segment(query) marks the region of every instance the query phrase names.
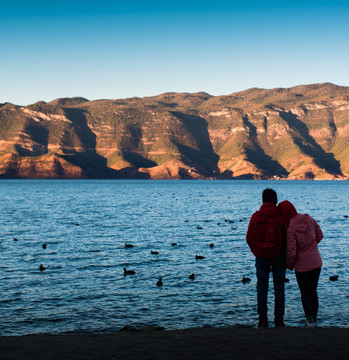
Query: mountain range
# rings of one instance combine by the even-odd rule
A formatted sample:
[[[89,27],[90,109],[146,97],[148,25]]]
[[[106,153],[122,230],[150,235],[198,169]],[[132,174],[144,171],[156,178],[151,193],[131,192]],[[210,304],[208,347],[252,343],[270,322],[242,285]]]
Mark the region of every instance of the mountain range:
[[[8,103],[0,103],[0,178],[118,178],[171,179],[349,179],[349,88],[328,83],[323,83],[286,88],[264,89],[254,88],[222,96],[213,96],[204,92],[194,93],[166,93],[151,97],[90,101],[82,97],[60,98],[47,103],[42,101],[26,106],[20,106]]]

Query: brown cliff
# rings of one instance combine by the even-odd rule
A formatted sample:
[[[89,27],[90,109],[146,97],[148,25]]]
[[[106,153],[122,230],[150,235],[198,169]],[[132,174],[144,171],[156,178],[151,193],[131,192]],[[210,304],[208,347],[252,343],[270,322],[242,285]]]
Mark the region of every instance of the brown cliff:
[[[239,178],[339,179],[349,178],[349,88],[326,84],[304,85],[286,89],[251,89],[225,96],[215,97],[205,93],[168,93],[152,97],[117,100],[105,100],[89,101],[83,98],[71,98],[57,99],[49,103],[40,102],[24,107],[8,104],[0,104],[0,176],[4,178],[139,178],[172,179]]]

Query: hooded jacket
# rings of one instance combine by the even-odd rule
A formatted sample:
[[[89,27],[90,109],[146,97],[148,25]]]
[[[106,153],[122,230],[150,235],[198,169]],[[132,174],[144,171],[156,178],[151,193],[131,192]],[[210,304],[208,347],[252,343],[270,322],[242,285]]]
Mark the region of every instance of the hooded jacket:
[[[270,202],[264,202],[261,207],[259,211],[255,212],[252,216],[249,223],[247,232],[246,237],[246,241],[252,252],[252,244],[253,230],[261,215],[259,214],[261,213],[268,216],[272,216],[277,218],[281,228],[282,236],[282,242],[283,240],[282,249],[284,250],[286,242],[286,231],[288,222],[286,218],[282,216],[278,207],[274,203]]]
[[[287,231],[287,239],[286,256],[287,266],[291,271],[293,268],[298,272],[304,272],[313,270],[322,266],[322,260],[317,245],[323,238],[323,234],[320,227],[314,219],[307,214],[297,214],[289,220],[289,225]]]

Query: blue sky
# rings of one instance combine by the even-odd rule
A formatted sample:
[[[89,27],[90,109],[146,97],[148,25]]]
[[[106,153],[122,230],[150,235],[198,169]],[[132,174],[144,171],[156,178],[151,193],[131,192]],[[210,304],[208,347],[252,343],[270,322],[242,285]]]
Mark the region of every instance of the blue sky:
[[[89,1],[16,1],[2,1],[0,9],[0,103],[9,102],[21,105],[26,105],[40,100],[49,101],[59,97],[83,96],[91,100],[105,98],[112,99],[136,96],[151,96],[170,91],[179,92],[205,91],[213,95],[228,94],[254,87],[266,88],[283,87],[322,82],[330,82],[349,87],[349,1],[314,1],[219,1],[178,0],[174,1]]]

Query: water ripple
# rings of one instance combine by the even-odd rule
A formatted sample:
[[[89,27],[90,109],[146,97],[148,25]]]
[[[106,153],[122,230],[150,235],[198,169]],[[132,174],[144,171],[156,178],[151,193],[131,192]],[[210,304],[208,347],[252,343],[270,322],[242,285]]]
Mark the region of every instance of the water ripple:
[[[253,326],[256,322],[256,285],[254,259],[244,241],[250,215],[260,207],[260,194],[265,187],[274,187],[280,198],[292,201],[300,212],[309,213],[319,221],[326,237],[319,245],[324,262],[319,285],[320,308],[319,319],[322,326],[349,326],[349,314],[343,310],[349,308],[348,281],[349,253],[347,249],[349,219],[344,217],[348,213],[348,182],[218,181],[43,181],[1,180],[0,193],[2,199],[0,251],[0,276],[2,287],[0,302],[0,335],[20,335],[32,333],[66,333],[115,331],[126,324],[143,325],[153,323],[172,329],[205,325],[222,326],[239,323]],[[303,313],[294,273],[288,272],[290,283],[286,284],[286,324],[298,326],[303,325]],[[136,271],[136,275],[124,276],[123,267]],[[329,282],[328,277],[335,274],[339,275],[339,282]],[[241,284],[242,275],[253,279],[249,284]],[[159,277],[163,279],[163,287],[155,286]],[[134,248],[126,249],[125,243],[132,243]],[[269,297],[269,309],[273,307],[272,296]],[[203,255],[204,259],[196,260],[194,255]],[[38,270],[41,263],[46,267],[45,271]],[[193,272],[196,276],[195,281],[188,278]],[[270,282],[270,295],[274,291]],[[45,242],[48,248],[41,248]]]

